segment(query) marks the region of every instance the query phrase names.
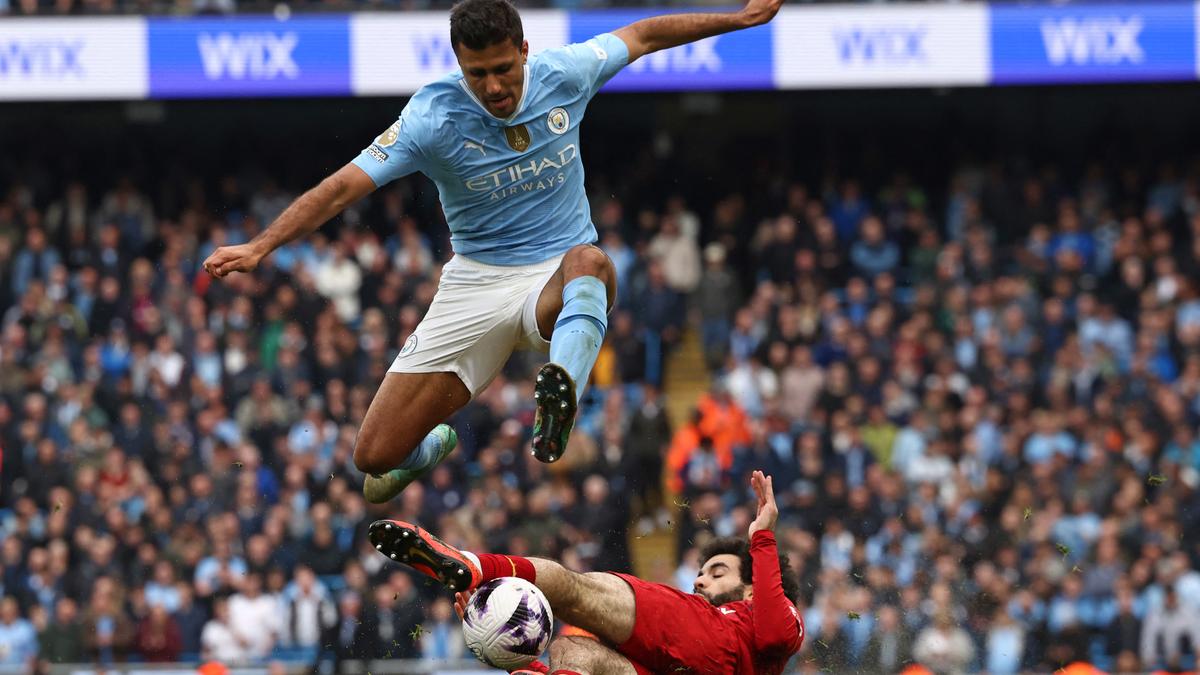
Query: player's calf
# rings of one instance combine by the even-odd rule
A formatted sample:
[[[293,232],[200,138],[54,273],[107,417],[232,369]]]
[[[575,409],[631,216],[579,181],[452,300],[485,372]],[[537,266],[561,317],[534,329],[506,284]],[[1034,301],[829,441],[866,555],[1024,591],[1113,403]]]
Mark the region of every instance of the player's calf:
[[[367,412],[356,439],[353,458],[357,468],[368,476],[364,484],[364,495],[370,502],[381,503],[394,497],[413,481],[419,479],[448,456],[458,442],[453,429],[441,423],[470,400],[470,394],[457,375],[450,373],[403,373],[391,372],[386,375]]]
[[[575,636],[562,636],[555,639],[550,645],[550,661],[551,675],[637,675],[637,669],[628,659],[614,650],[594,639]]]
[[[556,309],[550,348],[550,361],[538,373],[535,386],[536,412],[532,444],[533,455],[542,462],[556,462],[563,454],[573,426],[578,404],[600,350],[607,327],[607,313],[615,283],[611,260],[599,249],[592,246],[578,246],[570,250],[562,262],[557,279],[561,284],[561,305],[556,308],[549,304],[545,309]]]
[[[445,459],[455,449],[457,442],[457,436],[453,428],[446,424],[439,424],[398,467],[379,474],[368,474],[364,480],[363,491],[365,499],[369,502],[378,504],[387,502],[396,496],[412,482],[424,476]]]

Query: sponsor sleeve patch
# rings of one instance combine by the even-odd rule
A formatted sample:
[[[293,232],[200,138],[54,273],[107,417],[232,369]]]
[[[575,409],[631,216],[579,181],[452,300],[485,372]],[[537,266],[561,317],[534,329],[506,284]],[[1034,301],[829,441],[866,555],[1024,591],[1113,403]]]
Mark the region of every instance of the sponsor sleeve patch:
[[[389,157],[389,155],[381,149],[375,145],[371,145],[366,149],[367,154],[380,163],[386,163]]]

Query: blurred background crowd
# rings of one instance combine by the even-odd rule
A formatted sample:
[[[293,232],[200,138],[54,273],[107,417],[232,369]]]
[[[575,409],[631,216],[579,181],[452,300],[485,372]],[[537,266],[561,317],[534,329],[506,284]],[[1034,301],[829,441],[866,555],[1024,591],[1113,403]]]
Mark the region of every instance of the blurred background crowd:
[[[700,546],[711,536],[743,534],[752,516],[746,475],[757,467],[774,476],[782,512],[778,538],[802,581],[807,638],[795,670],[895,672],[914,660],[937,672],[1051,670],[1079,659],[1120,672],[1193,667],[1200,640],[1200,523],[1200,164],[1160,159],[1032,164],[1002,153],[910,174],[900,160],[839,164],[809,152],[810,170],[792,172],[759,147],[743,148],[745,163],[713,146],[690,150],[726,160],[682,175],[688,132],[643,139],[626,129],[633,152],[605,146],[599,120],[585,143],[594,222],[619,274],[620,298],[568,456],[548,467],[527,456],[535,355],[518,357],[478,399],[453,419],[461,445],[448,461],[383,509],[365,504],[351,457],[356,430],[378,382],[432,299],[449,248],[434,190],[423,178],[405,178],[377,192],[312,237],[281,249],[257,272],[212,283],[198,266],[216,246],[249,240],[312,181],[296,179],[281,130],[263,148],[222,146],[215,166],[178,161],[185,135],[163,146],[76,130],[95,141],[97,162],[126,145],[146,150],[126,171],[89,170],[55,148],[76,138],[15,140],[0,172],[0,664],[218,660],[255,663],[376,658],[460,659],[465,649],[447,595],[385,560],[365,542],[365,525],[382,515],[423,523],[460,548],[556,557],[576,570],[628,570],[690,590]],[[321,148],[314,132],[305,170],[333,170],[370,136]]]

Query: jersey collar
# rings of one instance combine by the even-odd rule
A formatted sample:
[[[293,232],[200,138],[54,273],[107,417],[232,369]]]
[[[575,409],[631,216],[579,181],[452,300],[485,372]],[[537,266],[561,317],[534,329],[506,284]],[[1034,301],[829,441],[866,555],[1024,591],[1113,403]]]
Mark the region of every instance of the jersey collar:
[[[529,81],[530,71],[528,63],[523,65],[523,83],[521,95],[517,106],[512,114],[506,118],[500,118],[490,113],[487,109],[465,82],[465,77],[459,79],[458,84],[468,96],[481,110],[490,119],[505,123],[510,123],[523,112],[526,103],[529,86]]]

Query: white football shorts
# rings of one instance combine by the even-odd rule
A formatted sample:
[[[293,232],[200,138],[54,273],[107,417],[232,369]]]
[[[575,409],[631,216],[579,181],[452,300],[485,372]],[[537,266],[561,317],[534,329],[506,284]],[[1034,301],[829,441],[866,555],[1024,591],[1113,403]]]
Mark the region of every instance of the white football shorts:
[[[431,306],[390,367],[388,372],[411,373],[452,372],[457,374],[474,398],[493,380],[516,348],[526,348],[548,353],[550,343],[540,336],[536,319],[536,304],[542,290],[562,261],[561,255],[536,264],[521,266],[493,266],[456,255],[444,266],[437,291]]]

